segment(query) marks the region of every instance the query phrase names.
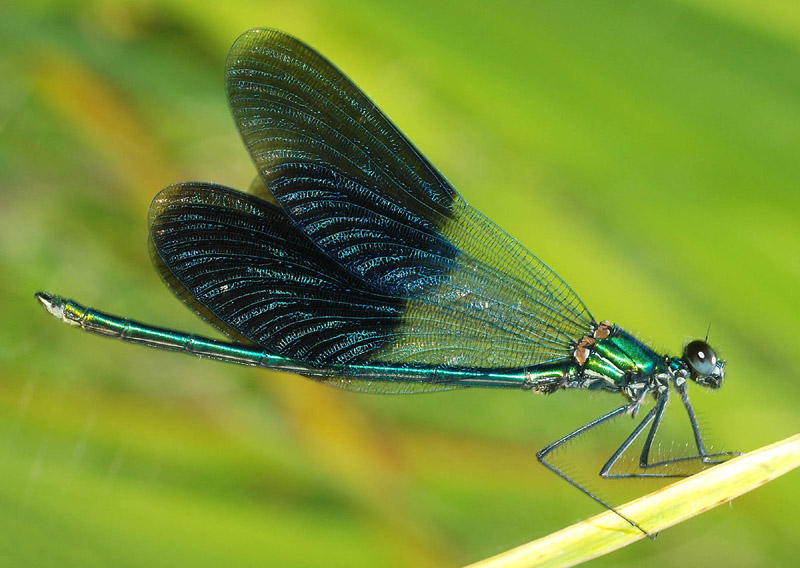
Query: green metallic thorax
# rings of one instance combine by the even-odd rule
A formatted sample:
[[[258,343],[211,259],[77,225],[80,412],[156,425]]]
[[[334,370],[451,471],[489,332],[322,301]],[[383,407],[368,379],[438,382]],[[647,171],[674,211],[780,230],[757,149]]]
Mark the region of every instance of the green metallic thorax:
[[[584,374],[596,374],[616,385],[624,381],[627,376],[649,377],[665,369],[659,367],[665,367],[664,358],[623,329],[615,326],[608,338],[598,340],[592,353],[584,366]]]
[[[531,386],[535,391],[548,393],[567,388],[583,388],[616,392],[625,391],[631,385],[648,383],[653,377],[667,371],[667,359],[653,350],[620,327],[614,326],[611,330],[609,336],[595,341],[584,364],[580,365],[576,359],[557,361],[533,367],[529,371],[529,378]]]

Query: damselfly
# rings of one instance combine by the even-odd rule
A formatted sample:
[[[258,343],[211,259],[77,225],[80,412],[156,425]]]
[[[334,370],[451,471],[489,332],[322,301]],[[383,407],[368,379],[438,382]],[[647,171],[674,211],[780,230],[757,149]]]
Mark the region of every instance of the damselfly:
[[[52,315],[84,330],[158,348],[182,351],[214,359],[296,373],[343,389],[382,393],[428,392],[467,387],[515,388],[548,394],[564,389],[589,389],[618,393],[625,401],[619,406],[537,452],[541,463],[608,509],[614,509],[547,459],[554,450],[599,425],[625,413],[635,417],[645,399],[655,403],[599,472],[603,477],[671,477],[675,462],[691,462],[700,467],[726,460],[734,452],[712,453],[707,450],[687,391],[689,381],[716,390],[723,382],[725,367],[705,340],[690,341],[679,358],[661,355],[612,322],[596,320],[572,289],[548,266],[464,200],[436,168],[342,72],[306,44],[277,30],[257,29],[243,34],[233,45],[227,63],[227,91],[235,121],[260,174],[248,194],[210,183],[190,182],[167,187],[156,196],[150,208],[150,242],[153,262],[172,291],[199,315],[233,339],[226,343],[119,318],[40,291],[36,296]],[[692,428],[697,454],[663,460],[651,458],[653,442],[672,392],[681,399]],[[619,474],[611,469],[645,429],[646,435],[637,471]]]

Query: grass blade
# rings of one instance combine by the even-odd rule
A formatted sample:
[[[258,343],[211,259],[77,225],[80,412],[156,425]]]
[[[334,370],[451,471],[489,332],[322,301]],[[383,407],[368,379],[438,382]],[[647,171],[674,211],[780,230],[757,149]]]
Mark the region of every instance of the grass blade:
[[[770,481],[800,466],[800,433],[784,440],[751,452],[672,484],[655,492],[618,507],[620,512],[638,522],[647,530],[655,533],[729,501]],[[534,541],[472,565],[467,568],[492,568],[565,567],[572,566],[609,553],[644,538],[642,533],[634,529],[614,513],[608,511]]]

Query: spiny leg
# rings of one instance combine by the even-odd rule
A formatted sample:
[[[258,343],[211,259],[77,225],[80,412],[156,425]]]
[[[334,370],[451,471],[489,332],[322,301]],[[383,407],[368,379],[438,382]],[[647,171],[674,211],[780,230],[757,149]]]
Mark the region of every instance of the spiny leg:
[[[649,461],[652,445],[659,427],[662,421],[669,397],[669,391],[665,390],[659,397],[655,406],[615,452],[601,470],[600,475],[606,478],[625,478],[648,477],[660,478],[687,477],[689,473],[625,473],[613,474],[609,472],[619,459],[652,420],[652,425],[649,431],[640,456],[640,468],[645,470],[700,459],[706,464],[717,464],[725,460],[711,461],[712,457],[729,457],[741,454],[737,452],[729,452],[709,454],[706,450],[693,408],[689,400],[685,387],[678,388],[691,423],[698,450],[698,455],[675,458],[654,462]]]
[[[640,467],[645,469],[649,466],[647,462],[651,446],[661,422],[665,411],[668,400],[668,391],[665,391],[658,399],[655,406],[649,411],[633,431],[612,455],[600,471],[602,477],[612,479],[638,477],[671,477],[664,474],[632,473],[623,473],[615,474],[609,472],[620,458],[640,435],[643,430],[652,422],[640,458]]]
[[[603,423],[619,415],[624,413],[631,408],[631,404],[626,404],[584,425],[579,428],[547,446],[537,453],[537,457],[540,463],[589,497],[594,500],[607,509],[613,512],[651,539],[656,537],[645,530],[637,523],[617,510],[609,504],[570,477],[560,469],[545,459],[547,456],[556,449]]]
[[[733,451],[729,452],[708,453],[705,446],[695,412],[689,398],[685,383],[676,387],[680,395],[690,421],[698,451],[698,456],[692,456],[669,461],[669,463],[676,461],[683,461],[700,458],[704,464],[713,465],[723,463],[726,459],[737,456],[742,455],[742,452],[737,452]],[[724,458],[715,460],[711,458]]]

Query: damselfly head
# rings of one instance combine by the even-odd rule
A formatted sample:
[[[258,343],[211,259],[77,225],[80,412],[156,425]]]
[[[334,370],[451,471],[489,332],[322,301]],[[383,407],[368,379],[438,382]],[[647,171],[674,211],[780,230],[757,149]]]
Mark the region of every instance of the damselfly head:
[[[686,345],[684,349],[683,360],[691,374],[691,378],[698,384],[715,389],[720,387],[724,379],[724,362],[719,360],[713,349],[703,340],[694,340]]]

